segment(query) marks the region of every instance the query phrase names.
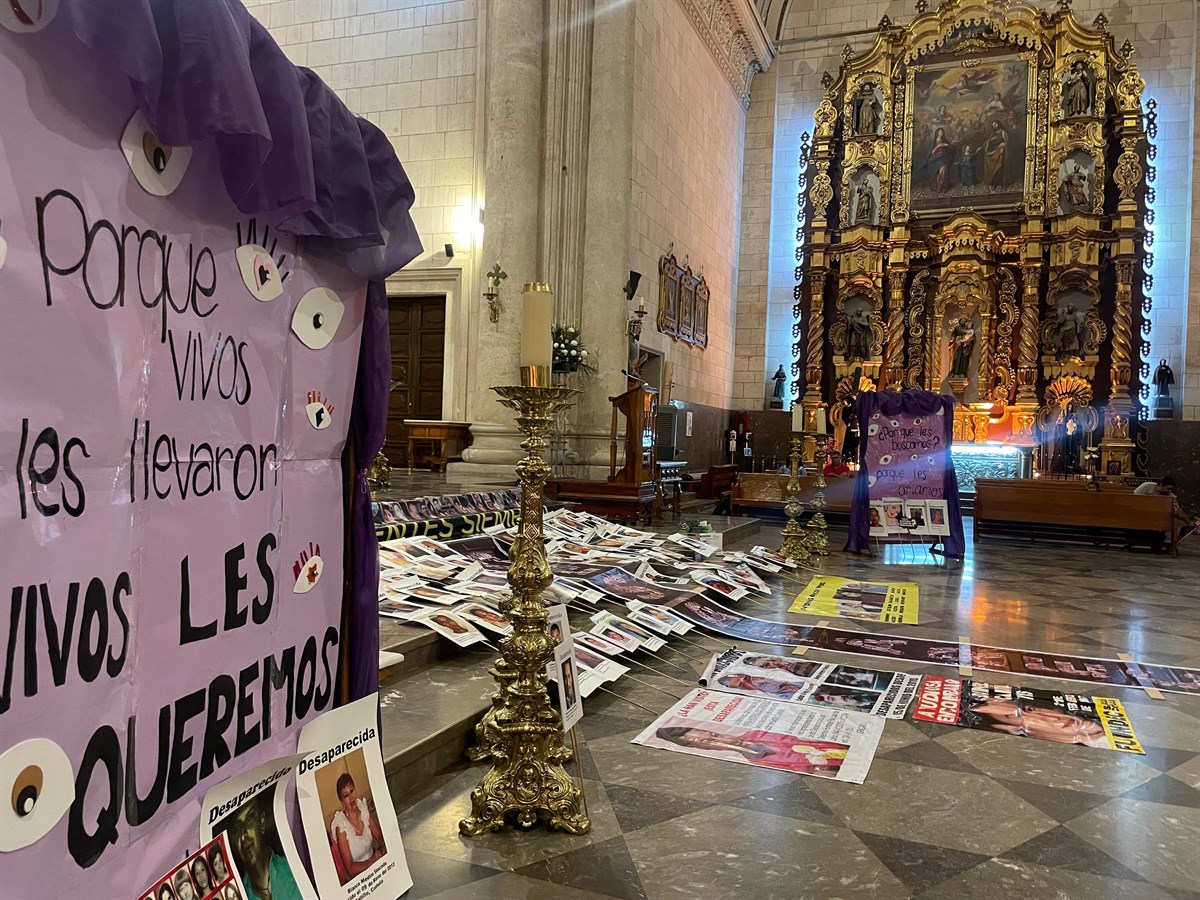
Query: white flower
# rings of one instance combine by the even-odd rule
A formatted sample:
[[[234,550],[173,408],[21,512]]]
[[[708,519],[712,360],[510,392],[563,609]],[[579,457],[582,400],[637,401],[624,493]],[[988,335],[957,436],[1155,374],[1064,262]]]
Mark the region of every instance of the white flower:
[[[560,346],[558,342],[554,342],[553,346],[554,348],[555,349],[559,349]]]
[[[574,347],[578,346],[578,341],[576,340],[571,340],[570,342],[570,346]]]
[[[579,350],[580,356],[585,357],[588,355],[588,351],[584,350]]]
[[[572,357],[577,356],[577,351],[571,349],[570,354]]]
[[[576,333],[574,328],[573,327],[569,327],[566,329],[568,333],[572,334]]]

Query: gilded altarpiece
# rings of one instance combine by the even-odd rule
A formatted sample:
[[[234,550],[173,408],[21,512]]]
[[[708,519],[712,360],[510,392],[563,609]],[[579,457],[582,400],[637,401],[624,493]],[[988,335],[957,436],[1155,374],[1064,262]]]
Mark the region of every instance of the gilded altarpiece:
[[[1085,27],[1063,3],[1054,13],[1011,0],[947,0],[899,28],[884,17],[872,49],[855,57],[847,46],[838,76],[828,75],[815,119],[801,219],[805,226],[800,295],[799,365],[804,371],[803,404],[810,421],[821,404],[841,412],[856,390],[924,388],[956,397],[955,439],[1036,447],[1042,470],[1121,476],[1134,472],[1142,370],[1133,344],[1147,314],[1142,297],[1147,144],[1141,94],[1144,88],[1128,42],[1117,48],[1103,16]]]

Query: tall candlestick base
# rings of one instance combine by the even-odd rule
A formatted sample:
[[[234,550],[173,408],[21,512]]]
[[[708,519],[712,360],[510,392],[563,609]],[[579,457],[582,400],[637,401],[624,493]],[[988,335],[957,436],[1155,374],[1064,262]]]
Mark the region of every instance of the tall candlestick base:
[[[806,562],[810,559],[810,554],[805,544],[805,531],[798,521],[803,509],[800,499],[799,469],[801,464],[801,437],[793,434],[790,441],[790,473],[787,485],[787,499],[784,509],[788,521],[782,531],[782,541],[779,552],[786,558]]]
[[[562,765],[571,756],[564,745],[561,718],[547,694],[546,666],[554,652],[542,593],[554,580],[543,543],[543,488],[551,468],[543,457],[555,413],[574,401],[575,389],[544,386],[540,371],[522,372],[523,386],[495,387],[502,404],[518,412],[517,425],[527,437],[522,446],[528,453],[515,470],[522,486],[521,523],[511,551],[508,579],[512,592],[511,620],[514,630],[500,641],[501,657],[493,671],[499,686],[495,709],[486,737],[491,739],[492,766],[471,795],[472,815],[459,823],[460,832],[468,837],[505,828],[512,820],[526,828],[543,819],[553,828],[577,835],[589,832],[592,823],[582,810],[582,794]]]
[[[828,527],[822,510],[827,506],[824,491],[826,484],[823,471],[827,455],[826,435],[817,435],[815,452],[816,460],[816,479],[814,483],[815,494],[810,504],[814,512],[807,525],[807,535],[805,541],[808,550],[813,556],[824,557],[828,555]]]

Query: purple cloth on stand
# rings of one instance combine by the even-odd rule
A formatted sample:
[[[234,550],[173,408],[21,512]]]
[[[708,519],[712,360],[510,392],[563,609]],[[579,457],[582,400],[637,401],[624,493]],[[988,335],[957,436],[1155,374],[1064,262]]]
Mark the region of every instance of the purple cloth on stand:
[[[273,228],[303,238],[303,250],[369,280],[356,387],[349,428],[353,436],[355,480],[351,487],[351,581],[350,640],[342,645],[350,655],[349,694],[351,701],[378,689],[377,547],[365,471],[383,444],[391,367],[384,279],[419,255],[422,247],[410,214],[415,192],[387,137],[375,126],[355,116],[316,74],[292,64],[264,27],[236,0],[63,0],[58,14],[83,45],[127,76],[139,106],[160,140],[173,145],[191,145],[213,140],[226,189],[239,211],[265,218]]]
[[[854,409],[862,432],[859,446],[859,470],[855,481],[851,512],[849,537],[845,549],[854,553],[868,550],[870,545],[869,524],[869,488],[866,462],[868,445],[867,424],[876,411],[890,417],[901,413],[915,416],[934,417],[942,409],[944,468],[944,498],[947,502],[950,534],[943,537],[946,557],[961,558],[966,551],[957,479],[950,450],[953,436],[953,399],[927,391],[907,390],[902,392],[880,391],[860,392]]]

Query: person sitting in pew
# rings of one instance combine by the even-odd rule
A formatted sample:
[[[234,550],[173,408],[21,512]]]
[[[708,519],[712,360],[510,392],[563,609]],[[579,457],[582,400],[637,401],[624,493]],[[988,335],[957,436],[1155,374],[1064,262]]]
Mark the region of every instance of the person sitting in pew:
[[[1182,539],[1200,527],[1200,521],[1189,515],[1182,509],[1175,494],[1175,480],[1170,476],[1164,476],[1157,481],[1147,481],[1135,488],[1134,493],[1138,495],[1156,495],[1171,496],[1174,519],[1181,523],[1179,538]],[[1165,535],[1156,531],[1150,539],[1151,546],[1156,550],[1161,550],[1165,542]]]

